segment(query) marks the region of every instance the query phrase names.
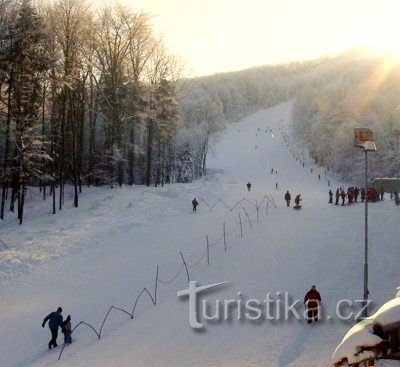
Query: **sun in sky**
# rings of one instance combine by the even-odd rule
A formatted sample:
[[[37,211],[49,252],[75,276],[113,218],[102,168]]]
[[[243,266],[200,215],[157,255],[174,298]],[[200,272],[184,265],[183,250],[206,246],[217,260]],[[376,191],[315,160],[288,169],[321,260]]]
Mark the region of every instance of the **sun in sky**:
[[[193,76],[246,69],[255,66],[318,58],[335,54],[354,48],[368,45],[379,51],[389,52],[395,58],[400,58],[400,23],[397,18],[400,13],[400,0],[229,0],[117,0],[124,2],[135,10],[142,11],[153,15],[152,22],[154,28],[162,37],[170,51],[185,60]],[[100,4],[114,0],[93,0]]]
[[[385,54],[394,61],[400,60],[400,22],[397,20],[400,13],[400,1],[382,1],[360,9],[360,13],[356,14],[345,22],[338,30],[335,36],[335,42],[338,47],[349,48],[357,46],[368,46],[374,51]]]

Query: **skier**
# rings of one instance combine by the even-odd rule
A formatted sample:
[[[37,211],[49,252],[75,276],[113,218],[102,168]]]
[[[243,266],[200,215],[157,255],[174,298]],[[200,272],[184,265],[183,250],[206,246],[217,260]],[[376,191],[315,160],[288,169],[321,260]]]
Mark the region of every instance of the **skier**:
[[[62,308],[58,307],[57,311],[53,312],[52,312],[44,318],[42,325],[43,329],[48,319],[49,321],[49,326],[51,333],[52,337],[49,343],[48,342],[48,347],[50,350],[52,346],[57,347],[58,328],[63,326],[62,325],[63,321],[62,312]]]
[[[295,206],[292,208],[296,209],[300,209],[301,208],[300,203],[301,199],[302,200],[300,196],[302,195],[298,194],[295,198]]]
[[[318,313],[319,307],[321,303],[321,298],[320,293],[316,290],[316,286],[312,285],[311,289],[307,292],[304,298],[304,304],[307,310],[307,323],[311,323],[313,320],[318,323]]]
[[[193,212],[196,212],[197,211],[197,207],[199,204],[196,198],[195,197],[192,201],[193,208]]]
[[[272,175],[274,173],[274,169],[272,167],[271,172]]]
[[[66,319],[66,320],[63,321],[62,326],[62,331],[64,334],[64,342],[65,344],[69,344],[72,343],[72,339],[71,335],[72,331],[71,324],[71,317],[69,314]]]
[[[337,189],[335,195],[335,205],[339,205],[339,200],[340,194],[339,189]]]
[[[276,182],[275,187],[276,185],[276,191],[278,188],[278,182]]]
[[[329,190],[329,203],[333,203],[333,194],[332,190]]]
[[[290,206],[291,196],[289,192],[290,191],[287,191],[284,197],[285,200],[287,204],[287,208],[288,207]]]
[[[250,182],[248,182],[247,185],[248,192],[249,191],[251,190],[251,186],[252,186]]]

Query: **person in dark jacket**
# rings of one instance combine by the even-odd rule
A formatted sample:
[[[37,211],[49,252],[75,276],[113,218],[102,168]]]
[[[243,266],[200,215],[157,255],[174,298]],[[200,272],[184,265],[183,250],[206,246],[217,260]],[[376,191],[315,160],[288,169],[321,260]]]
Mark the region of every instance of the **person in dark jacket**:
[[[67,344],[71,343],[72,341],[71,332],[72,334],[71,317],[69,314],[66,319],[66,320],[63,321],[62,326],[62,331],[64,335],[64,343]]]
[[[251,185],[252,186],[250,182],[248,182],[246,186],[247,186],[248,191],[252,190],[251,189]]]
[[[329,203],[333,203],[333,194],[332,190],[329,190]]]
[[[339,201],[340,195],[339,189],[337,189],[335,195],[335,205],[339,205]]]
[[[193,212],[196,212],[197,211],[197,207],[199,204],[196,198],[195,198],[192,200]]]
[[[307,323],[311,323],[313,321],[318,322],[318,314],[319,306],[321,303],[321,298],[320,293],[316,290],[316,286],[314,284],[309,291],[306,294],[304,298],[304,304],[307,310]]]
[[[293,208],[300,209],[301,206],[300,205],[301,200],[302,202],[301,196],[299,193],[295,198],[295,207]]]
[[[346,193],[345,193],[343,189],[340,194],[341,200],[342,198],[342,204],[340,205],[344,206],[345,204]]]
[[[63,321],[62,312],[62,308],[58,307],[57,311],[51,313],[45,317],[42,324],[43,329],[47,321],[49,321],[49,326],[51,333],[52,338],[51,339],[48,345],[48,346],[50,350],[53,345],[53,347],[57,347],[58,328],[63,326],[62,325]]]
[[[290,206],[291,196],[288,190],[285,194],[284,198],[287,204],[287,208],[288,207]]]

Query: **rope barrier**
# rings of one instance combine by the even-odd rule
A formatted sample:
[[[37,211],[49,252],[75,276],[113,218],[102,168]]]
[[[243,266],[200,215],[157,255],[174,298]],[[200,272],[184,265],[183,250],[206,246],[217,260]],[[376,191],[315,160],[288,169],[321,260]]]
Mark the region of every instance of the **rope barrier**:
[[[192,264],[186,263],[186,265],[190,267],[194,267],[198,265],[203,259],[205,256],[207,252],[207,249],[205,249],[202,254],[200,258],[196,262]]]
[[[178,271],[171,279],[165,280],[159,278],[159,267],[157,267],[154,296],[151,293],[147,288],[143,288],[136,298],[131,313],[121,308],[114,306],[109,307],[98,332],[93,326],[88,323],[81,321],[72,329],[71,334],[79,327],[83,325],[91,329],[100,340],[106,322],[112,311],[115,310],[128,315],[130,319],[134,319],[135,312],[139,301],[143,295],[147,295],[150,299],[153,305],[156,305],[157,293],[157,287],[158,283],[167,284],[174,282],[179,276],[184,269],[186,269],[188,283],[190,279],[188,267],[194,267],[200,264],[200,263],[207,254],[207,263],[209,264],[209,254],[210,256],[209,248],[214,247],[224,239],[224,246],[226,252],[226,236],[229,236],[236,232],[240,227],[241,231],[241,237],[243,237],[242,228],[243,224],[240,217],[240,212],[239,215],[239,219],[240,223],[231,231],[226,231],[225,222],[224,225],[224,232],[220,238],[210,245],[208,242],[208,235],[207,238],[207,246],[197,261],[193,263],[187,263],[181,251],[180,254],[183,262]],[[269,201],[275,208],[277,207],[272,197],[266,194],[259,204],[244,198],[239,201],[232,207],[227,204],[220,198],[214,205],[210,206],[205,200],[200,197],[198,199],[205,203],[211,210],[219,203],[222,204],[232,211],[242,202],[247,202],[253,205],[256,209],[256,211],[251,213],[247,212],[243,206],[242,209],[245,213],[249,222],[250,228],[252,228],[252,223],[250,217],[250,215],[258,214],[262,203],[266,200],[268,205]],[[68,344],[64,344],[57,359],[60,360],[63,353],[64,349]]]
[[[170,280],[166,281],[159,278],[157,279],[159,283],[167,284],[172,282],[179,276],[182,271],[184,267],[184,264],[182,264],[180,269],[179,270],[176,275],[173,276]]]

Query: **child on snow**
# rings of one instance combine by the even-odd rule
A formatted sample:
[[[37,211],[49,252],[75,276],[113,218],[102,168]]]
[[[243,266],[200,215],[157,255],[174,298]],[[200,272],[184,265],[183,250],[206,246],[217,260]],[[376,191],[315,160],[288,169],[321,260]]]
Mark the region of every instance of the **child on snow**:
[[[67,344],[71,343],[72,341],[71,332],[72,334],[71,323],[71,317],[69,314],[66,319],[66,320],[63,321],[62,326],[62,331],[64,334],[64,343]]]

